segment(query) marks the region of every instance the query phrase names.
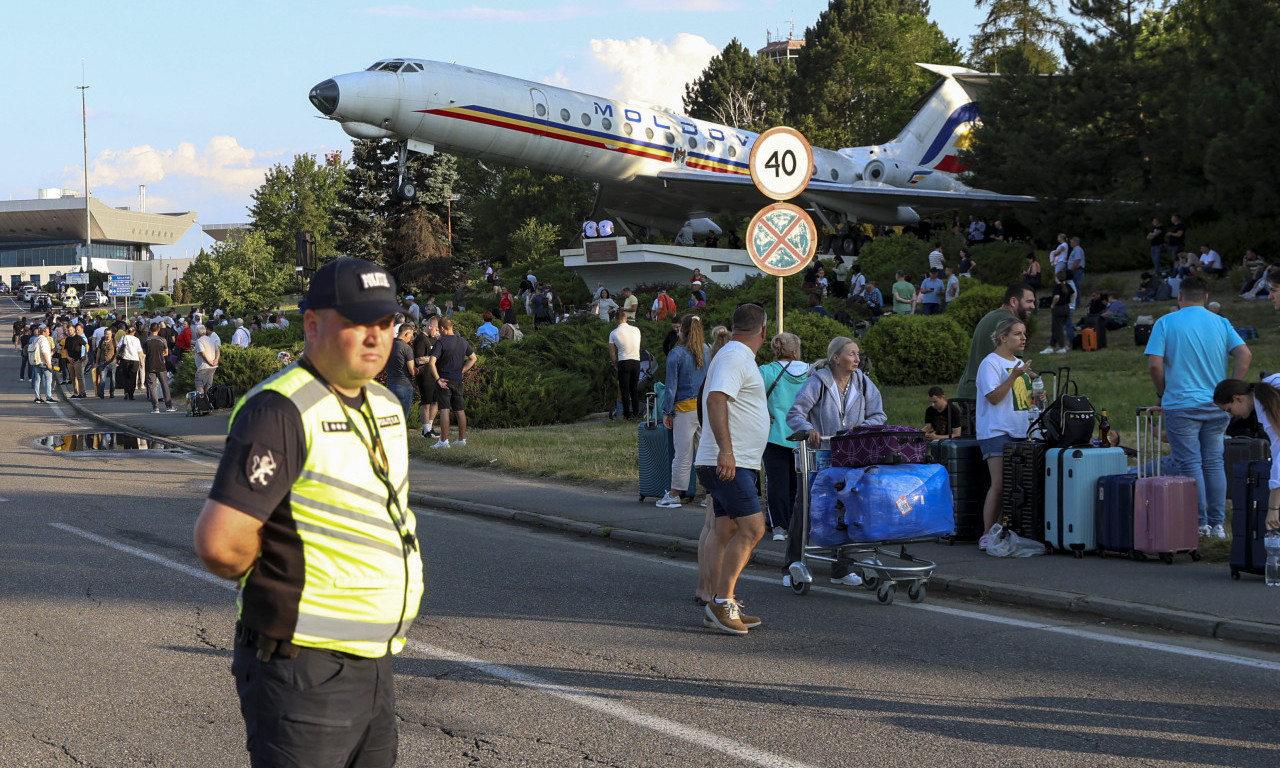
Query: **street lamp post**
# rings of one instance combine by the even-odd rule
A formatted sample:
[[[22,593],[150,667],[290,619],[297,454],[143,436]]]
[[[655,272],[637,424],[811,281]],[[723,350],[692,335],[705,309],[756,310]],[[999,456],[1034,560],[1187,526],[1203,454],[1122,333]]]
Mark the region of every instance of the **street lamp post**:
[[[80,266],[87,269],[88,261],[91,257],[91,223],[89,203],[90,192],[88,180],[87,135],[87,110],[85,92],[89,87],[84,82],[84,63],[82,59],[82,85],[75,88],[81,91],[82,101],[82,123],[83,145],[84,175],[86,236],[85,241],[85,262]]]

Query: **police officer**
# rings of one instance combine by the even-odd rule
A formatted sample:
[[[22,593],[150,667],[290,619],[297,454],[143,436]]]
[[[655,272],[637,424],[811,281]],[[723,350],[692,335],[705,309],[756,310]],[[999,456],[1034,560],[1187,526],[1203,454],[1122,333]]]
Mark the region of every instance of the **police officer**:
[[[341,258],[318,269],[302,304],[305,339],[304,357],[248,391],[233,411],[225,449],[214,484],[195,527],[195,550],[211,573],[240,582],[233,668],[253,766],[335,765],[392,766],[396,757],[398,737],[390,656],[401,650],[423,593],[422,567],[415,534],[416,522],[407,505],[407,438],[403,412],[394,395],[371,379],[384,367],[391,349],[393,315],[399,311],[394,280],[383,268],[356,258]]]

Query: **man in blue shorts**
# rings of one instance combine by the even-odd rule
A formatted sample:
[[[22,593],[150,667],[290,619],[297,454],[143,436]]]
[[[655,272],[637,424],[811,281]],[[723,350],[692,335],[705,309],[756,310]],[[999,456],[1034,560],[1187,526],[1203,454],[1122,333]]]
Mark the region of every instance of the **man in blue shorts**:
[[[700,552],[700,561],[708,562],[715,596],[704,608],[706,625],[730,634],[743,635],[762,622],[759,618],[743,614],[733,595],[737,580],[766,530],[756,484],[770,427],[765,387],[754,358],[767,335],[767,313],[758,305],[744,304],[733,315],[730,341],[715,355],[707,370],[702,403],[702,438],[695,460],[698,478],[712,499],[715,522],[714,535],[708,541],[708,552]]]

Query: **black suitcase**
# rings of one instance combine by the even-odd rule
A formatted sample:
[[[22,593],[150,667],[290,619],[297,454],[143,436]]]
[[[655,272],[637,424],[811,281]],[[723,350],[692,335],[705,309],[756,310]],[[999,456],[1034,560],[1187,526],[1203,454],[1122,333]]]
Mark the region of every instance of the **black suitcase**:
[[[1135,345],[1145,347],[1149,341],[1152,331],[1153,326],[1149,324],[1139,324],[1134,326],[1134,335]]]
[[[1232,539],[1230,561],[1230,571],[1232,579],[1240,579],[1240,571],[1261,575],[1265,573],[1266,552],[1264,547],[1265,521],[1270,492],[1269,481],[1271,470],[1271,461],[1238,462],[1228,467],[1230,474],[1230,493],[1232,504]]]
[[[954,503],[955,533],[946,538],[950,541],[977,541],[984,532],[983,521],[983,509],[990,479],[986,461],[982,459],[978,440],[971,438],[955,438],[931,442],[930,451],[932,458],[947,470]]]
[[[1046,443],[1035,440],[1019,440],[1005,445],[1003,456],[1003,491],[1001,501],[1001,516],[1005,521],[1005,527],[1022,537],[1043,542],[1045,538],[1044,525],[1044,484]]]
[[[1271,457],[1269,439],[1261,438],[1237,437],[1224,438],[1224,466],[1226,473],[1230,476],[1235,465],[1242,462],[1261,461],[1269,461]]]

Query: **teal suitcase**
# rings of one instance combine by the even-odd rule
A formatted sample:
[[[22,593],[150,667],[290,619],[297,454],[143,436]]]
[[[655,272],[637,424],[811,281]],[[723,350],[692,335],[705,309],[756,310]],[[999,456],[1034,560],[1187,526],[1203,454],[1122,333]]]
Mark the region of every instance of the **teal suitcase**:
[[[1096,530],[1096,509],[1098,482],[1101,477],[1126,473],[1128,466],[1127,458],[1122,447],[1109,448],[1071,448],[1046,450],[1044,494],[1045,498],[1044,541],[1051,550],[1070,552],[1077,557],[1097,549]]]

